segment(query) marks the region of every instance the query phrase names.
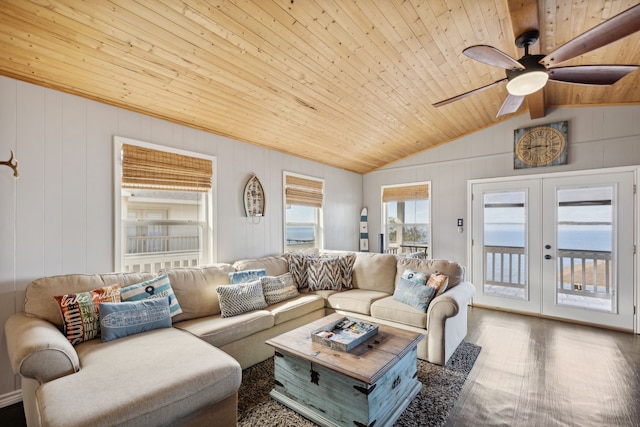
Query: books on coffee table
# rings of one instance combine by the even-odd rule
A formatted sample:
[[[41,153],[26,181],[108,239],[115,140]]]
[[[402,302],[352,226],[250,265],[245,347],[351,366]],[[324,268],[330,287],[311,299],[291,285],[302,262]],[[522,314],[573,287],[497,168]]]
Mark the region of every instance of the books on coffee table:
[[[312,341],[333,349],[347,352],[372,337],[378,333],[378,325],[360,320],[347,317],[344,317],[311,332],[311,337]]]

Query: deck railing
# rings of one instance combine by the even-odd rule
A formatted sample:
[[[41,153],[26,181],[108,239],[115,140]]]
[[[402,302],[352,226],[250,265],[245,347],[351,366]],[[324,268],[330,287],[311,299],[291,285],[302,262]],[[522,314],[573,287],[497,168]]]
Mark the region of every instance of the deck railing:
[[[186,251],[184,252],[146,253],[147,254],[129,254],[125,255],[124,264],[124,272],[145,272],[157,274],[159,271],[179,267],[190,267],[199,265],[200,251]]]
[[[613,294],[611,261],[611,251],[592,251],[559,249],[557,255],[558,266],[557,289],[558,293],[609,299]],[[484,269],[486,273],[485,284],[511,288],[526,289],[526,276],[525,247],[489,246],[484,246]]]
[[[198,250],[200,245],[200,237],[196,235],[194,236],[139,236],[127,237],[127,254],[138,254],[183,251],[191,251]]]

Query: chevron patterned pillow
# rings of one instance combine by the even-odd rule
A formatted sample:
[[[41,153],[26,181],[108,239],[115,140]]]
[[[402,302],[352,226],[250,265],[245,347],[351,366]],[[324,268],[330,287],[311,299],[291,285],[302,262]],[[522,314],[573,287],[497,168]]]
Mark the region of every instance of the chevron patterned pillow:
[[[320,257],[311,259],[308,262],[308,286],[310,291],[319,290],[341,290],[343,281],[342,274],[340,267],[340,261],[338,257]]]
[[[221,317],[230,317],[250,311],[262,309],[267,306],[263,293],[262,285],[260,280],[239,284],[218,286],[216,290],[218,294],[221,312]]]
[[[288,269],[291,274],[293,278],[294,282],[298,289],[301,289],[307,287],[308,279],[308,268],[309,260],[313,259],[313,255],[304,254],[300,253],[288,253],[284,255],[287,260],[288,265]]]

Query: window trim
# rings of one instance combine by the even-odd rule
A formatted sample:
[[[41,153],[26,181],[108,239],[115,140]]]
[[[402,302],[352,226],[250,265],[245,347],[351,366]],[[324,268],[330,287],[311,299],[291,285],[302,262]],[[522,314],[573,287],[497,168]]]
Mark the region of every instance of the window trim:
[[[124,213],[121,201],[122,193],[122,144],[133,145],[166,152],[205,159],[211,161],[213,170],[211,188],[205,193],[208,200],[207,217],[206,221],[210,226],[204,231],[208,236],[204,257],[205,261],[203,264],[215,263],[217,259],[217,183],[216,175],[217,171],[217,157],[197,152],[185,150],[118,136],[113,136],[113,156],[114,174],[113,178],[114,212],[113,230],[114,238],[113,259],[114,271],[123,271],[124,266],[123,233],[121,226]]]
[[[286,193],[287,187],[287,176],[290,176],[304,179],[319,182],[322,186],[322,199],[320,207],[315,207],[316,211],[316,222],[315,226],[316,230],[316,248],[320,250],[324,249],[324,229],[323,214],[325,203],[325,180],[321,178],[287,171],[283,171],[282,192],[283,214],[282,216],[283,220],[282,241],[283,246],[282,252],[284,252],[287,246],[286,234],[287,220],[286,209],[287,211],[287,197]]]

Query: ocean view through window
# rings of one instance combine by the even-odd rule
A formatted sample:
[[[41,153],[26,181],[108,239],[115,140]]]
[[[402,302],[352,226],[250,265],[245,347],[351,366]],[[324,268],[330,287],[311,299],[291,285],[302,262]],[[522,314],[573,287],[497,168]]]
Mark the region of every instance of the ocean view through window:
[[[310,177],[284,172],[284,187],[285,212],[284,225],[284,252],[313,248],[323,248],[322,221],[322,210],[324,195],[324,181]]]

